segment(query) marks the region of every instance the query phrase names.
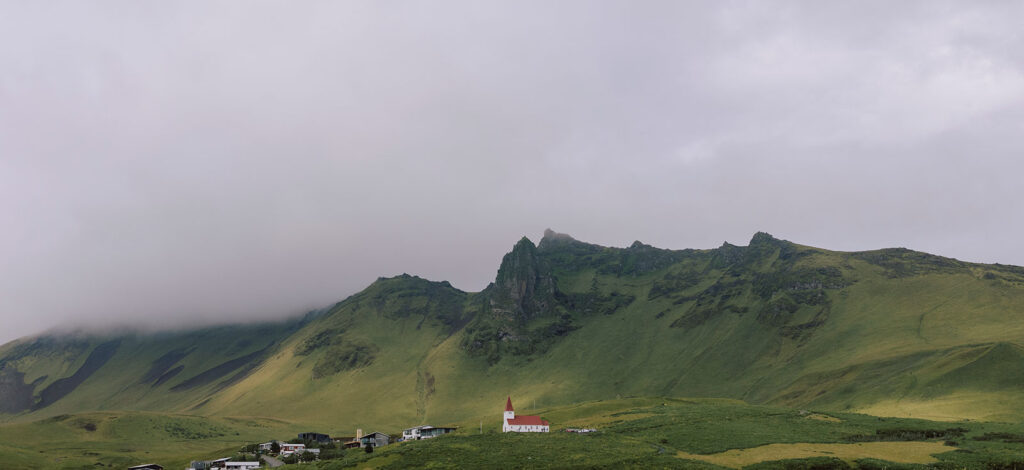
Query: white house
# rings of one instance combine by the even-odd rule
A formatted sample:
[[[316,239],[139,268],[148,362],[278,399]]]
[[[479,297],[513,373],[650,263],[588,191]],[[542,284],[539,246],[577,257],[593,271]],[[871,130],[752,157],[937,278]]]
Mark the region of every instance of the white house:
[[[285,443],[281,442],[283,441],[273,440],[268,442],[259,444],[259,449],[264,452],[268,452],[272,449],[272,444],[276,442],[279,446]]]
[[[549,422],[538,416],[522,416],[516,417],[510,398],[508,397],[503,419],[503,424],[502,428],[503,432],[549,432]]]
[[[201,470],[220,469],[222,468],[228,470],[257,470],[260,466],[260,462],[232,462],[230,457],[207,461],[192,461],[190,468],[187,470]]]
[[[403,430],[402,441],[427,439],[452,432],[456,431],[456,428],[446,427],[435,427],[427,425],[423,425]]]

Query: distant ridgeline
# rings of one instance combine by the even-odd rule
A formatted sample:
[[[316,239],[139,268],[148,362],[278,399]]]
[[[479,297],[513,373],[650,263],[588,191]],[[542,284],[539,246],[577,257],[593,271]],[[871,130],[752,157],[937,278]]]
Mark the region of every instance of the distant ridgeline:
[[[361,427],[406,427],[428,421],[438,425],[488,414],[508,393],[542,406],[628,396],[692,396],[737,398],[752,402],[887,414],[992,419],[1024,419],[1024,271],[1021,267],[973,264],[904,249],[847,253],[802,246],[758,232],[746,247],[727,244],[712,250],[665,250],[637,242],[626,248],[601,247],[547,230],[538,245],[523,237],[503,258],[493,283],[476,294],[407,274],[381,279],[338,304],[300,319],[273,324],[228,326],[183,332],[110,336],[46,336],[19,340],[0,347],[0,413],[13,420],[105,409],[170,411],[206,415],[258,415],[326,423],[359,423]]]

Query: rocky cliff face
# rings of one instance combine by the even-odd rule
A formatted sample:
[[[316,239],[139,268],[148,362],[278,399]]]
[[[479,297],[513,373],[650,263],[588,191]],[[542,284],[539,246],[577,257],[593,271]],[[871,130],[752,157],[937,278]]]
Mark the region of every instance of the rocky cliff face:
[[[551,313],[554,305],[554,299],[557,291],[550,267],[539,257],[537,247],[528,238],[524,237],[514,246],[512,251],[504,256],[495,281],[491,299],[491,307],[511,313],[514,319],[520,323],[536,317]]]

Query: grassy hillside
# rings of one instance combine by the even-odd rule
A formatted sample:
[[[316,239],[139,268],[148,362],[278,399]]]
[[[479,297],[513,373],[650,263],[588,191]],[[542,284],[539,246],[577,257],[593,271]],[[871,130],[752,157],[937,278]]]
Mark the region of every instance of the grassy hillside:
[[[232,455],[246,442],[264,442],[276,436],[293,436],[302,428],[296,424],[274,419],[242,417],[205,417],[144,412],[95,412],[70,415],[59,415],[34,422],[0,424],[0,457],[4,469],[34,468],[63,468],[67,469],[108,467],[121,468],[142,463],[159,463],[170,469],[186,468],[191,460],[211,459]]]
[[[107,410],[130,410],[210,416],[269,416],[350,435],[356,429],[397,429],[418,424],[448,424],[493,412],[510,393],[517,402],[542,407],[634,396],[727,397],[753,403],[941,419],[1024,420],[1024,317],[1024,267],[972,264],[903,249],[845,253],[803,246],[758,233],[746,247],[727,244],[712,250],[664,250],[637,242],[627,248],[600,247],[548,231],[538,245],[524,237],[502,261],[494,283],[480,293],[465,293],[448,284],[406,275],[383,279],[323,312],[287,323],[228,327],[152,335],[45,337],[23,340],[0,347],[0,414],[6,421],[27,422],[58,415]]]
[[[550,434],[502,434],[498,425],[500,410],[457,423],[457,432],[434,439],[387,446],[368,454],[359,449],[347,451],[341,459],[308,464],[304,468],[545,468],[811,468],[933,468],[1013,468],[1024,464],[1024,426],[985,422],[940,422],[902,418],[881,418],[860,414],[810,411],[773,406],[751,405],[731,399],[634,398],[594,401],[534,410],[553,424]],[[208,417],[142,412],[97,412],[53,417],[35,422],[0,425],[0,456],[6,468],[73,468],[122,467],[143,462],[159,463],[167,468],[184,468],[190,460],[231,456],[246,444],[291,437],[309,428],[299,423],[251,417]],[[565,433],[564,428],[594,428],[597,432],[586,434]],[[383,432],[397,434],[401,429],[384,427]]]
[[[1024,465],[1024,436],[1020,425],[973,422],[939,422],[902,418],[886,418],[850,413],[826,413],[780,407],[751,405],[734,400],[712,399],[637,398],[586,402],[574,405],[535,410],[554,424],[550,434],[500,434],[496,414],[463,422],[457,433],[430,440],[409,442],[383,448],[371,454],[350,451],[342,461],[318,463],[321,469],[362,468],[396,469],[403,468],[687,468],[719,469],[726,468],[870,468],[909,469],[1012,468]],[[566,428],[595,427],[596,433],[580,434],[561,432]],[[477,422],[485,419],[482,431]]]
[[[5,410],[16,418],[33,418],[80,412],[86,410],[187,410],[201,403],[205,398],[229,387],[249,373],[279,347],[282,340],[295,332],[305,322],[293,321],[279,324],[241,325],[171,333],[121,335],[117,336],[84,336],[44,337],[22,340],[3,346],[0,353],[0,398],[23,397],[8,402]]]

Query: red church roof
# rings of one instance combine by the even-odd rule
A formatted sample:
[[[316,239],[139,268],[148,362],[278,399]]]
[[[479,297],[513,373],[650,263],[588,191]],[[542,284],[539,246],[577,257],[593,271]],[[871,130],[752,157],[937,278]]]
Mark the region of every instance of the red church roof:
[[[507,402],[506,406],[505,411],[514,411],[513,407],[511,403],[510,396],[507,398]]]
[[[517,425],[540,426],[548,426],[549,424],[548,420],[543,420],[538,416],[518,416],[513,419],[508,419],[507,422],[508,425]]]

